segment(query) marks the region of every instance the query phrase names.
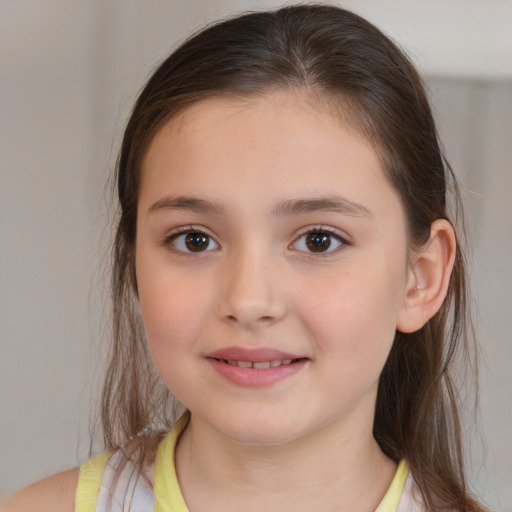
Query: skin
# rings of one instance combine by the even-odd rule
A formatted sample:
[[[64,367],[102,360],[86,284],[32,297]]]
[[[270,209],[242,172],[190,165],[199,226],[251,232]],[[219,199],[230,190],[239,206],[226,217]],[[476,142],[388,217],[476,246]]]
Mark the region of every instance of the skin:
[[[307,98],[278,94],[254,103],[225,104],[213,101],[200,104],[166,125],[156,136],[144,161],[138,209],[136,271],[140,303],[152,358],[165,383],[193,413],[227,437],[241,443],[268,445],[293,441],[339,419],[344,423],[373,409],[378,377],[391,347],[407,278],[406,226],[400,200],[382,173],[377,155],[363,139],[350,134],[335,120],[316,110]],[[248,348],[270,347],[309,358],[302,372],[267,389],[256,390],[234,387],[218,376],[204,357],[213,351],[233,346]],[[365,207],[372,215],[357,215],[326,211],[280,216],[269,213],[277,202],[305,198],[329,197],[335,194]],[[297,247],[303,229],[322,226],[334,230],[350,242],[327,254],[313,254]],[[187,253],[164,241],[169,233],[190,225],[209,234],[219,247],[200,253]],[[164,197],[180,195],[205,199],[225,205],[226,214],[199,213],[180,208],[149,209]]]
[[[0,503],[0,511],[5,512],[73,512],[75,508],[75,494],[78,481],[79,471],[78,467],[54,475],[32,484],[19,491]]]
[[[140,304],[152,359],[164,382],[193,415],[177,449],[177,469],[184,496],[191,510],[312,510],[374,510],[388,487],[396,466],[383,455],[371,434],[378,379],[389,352],[415,277],[408,263],[406,221],[400,199],[384,175],[379,158],[370,144],[301,93],[281,92],[250,101],[209,100],[195,105],[163,127],[153,140],[143,164],[138,210],[136,268]],[[296,374],[271,386],[254,389],[233,384],[220,375],[207,360],[210,353],[231,346],[247,348],[270,347],[307,358],[307,363]],[[276,205],[291,200],[325,198],[338,195],[358,207],[343,211],[323,210],[275,215]],[[318,255],[306,249],[304,230],[330,229],[345,240],[336,250]],[[222,206],[222,211],[192,211],[169,200],[178,196],[199,198]],[[208,251],[189,253],[182,232],[203,231],[210,239]]]
[[[191,412],[191,421],[178,442],[176,457],[177,474],[186,503],[192,512],[284,510],[374,511],[386,492],[397,466],[383,454],[372,436],[372,429],[378,379],[392,345],[396,329],[409,333],[420,328],[442,306],[455,256],[455,235],[449,223],[441,219],[432,223],[431,238],[423,248],[408,248],[406,220],[400,199],[384,175],[379,158],[369,143],[301,92],[276,92],[251,100],[205,100],[168,122],[155,136],[144,159],[138,209],[135,261],[140,304],[152,359],[164,383]],[[297,355],[305,361],[295,373],[268,386],[251,387],[235,384],[216,371],[208,357],[215,351],[234,346],[249,349],[266,347]],[[0,504],[2,512],[50,510],[73,511],[78,472],[75,468],[32,485]],[[322,232],[332,244],[324,253],[312,252],[305,231]],[[205,233],[208,250],[190,253],[183,233]],[[322,199],[315,210],[286,208],[292,201]],[[343,198],[336,208],[326,206],[325,199]],[[203,200],[190,209],[190,197]]]

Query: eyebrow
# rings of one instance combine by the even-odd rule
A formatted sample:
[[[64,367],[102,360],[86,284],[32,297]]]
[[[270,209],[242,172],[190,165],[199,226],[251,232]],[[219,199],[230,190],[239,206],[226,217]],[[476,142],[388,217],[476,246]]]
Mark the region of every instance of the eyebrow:
[[[369,209],[362,205],[349,200],[340,196],[327,196],[327,197],[296,199],[280,201],[272,208],[271,213],[278,216],[296,215],[320,211],[328,211],[351,216],[363,216],[372,219],[374,218],[373,214]]]
[[[325,211],[339,213],[345,215],[361,217],[362,216],[373,220],[374,216],[372,212],[364,206],[340,196],[329,196],[325,197],[302,198],[279,201],[270,209],[270,214],[274,216],[289,216],[315,212]],[[227,208],[224,203],[209,200],[191,196],[168,196],[158,200],[150,206],[148,213],[161,210],[184,210],[204,214],[227,215]]]
[[[160,210],[185,210],[199,213],[223,215],[226,215],[227,209],[223,203],[189,196],[168,196],[156,201],[150,206],[148,213]]]

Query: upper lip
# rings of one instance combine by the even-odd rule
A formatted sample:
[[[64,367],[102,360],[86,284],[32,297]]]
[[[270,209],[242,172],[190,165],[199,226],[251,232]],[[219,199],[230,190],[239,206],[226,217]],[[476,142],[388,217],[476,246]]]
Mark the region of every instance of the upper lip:
[[[211,358],[227,360],[240,361],[262,362],[275,360],[300,359],[305,358],[302,356],[277,350],[272,348],[254,348],[232,347],[228,347],[211,353],[206,357]]]

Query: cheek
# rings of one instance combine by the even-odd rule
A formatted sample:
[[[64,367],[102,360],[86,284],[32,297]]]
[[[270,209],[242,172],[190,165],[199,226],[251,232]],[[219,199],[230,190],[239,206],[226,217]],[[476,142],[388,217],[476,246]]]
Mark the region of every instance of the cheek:
[[[363,367],[377,377],[386,361],[394,339],[400,302],[400,292],[401,282],[394,273],[387,273],[383,265],[371,267],[362,264],[359,272],[347,273],[331,279],[321,286],[311,287],[311,292],[302,307],[304,323],[311,337],[317,340],[317,349],[325,359],[336,359],[339,371],[342,367],[345,374],[357,379]]]
[[[149,348],[155,362],[159,361],[161,355],[178,351],[183,347],[194,348],[194,342],[198,337],[211,299],[206,286],[202,286],[189,276],[185,276],[170,270],[167,265],[161,265],[153,259],[150,265],[145,262],[142,255],[137,268],[137,275],[140,306]]]
[[[156,370],[168,389],[184,404],[188,404],[187,398],[195,393],[200,393],[200,379],[190,382],[189,378],[196,370],[194,365],[200,354],[200,346],[198,342],[201,337],[202,328],[205,322],[205,313],[208,309],[207,304],[209,298],[200,293],[201,288],[197,289],[190,285],[190,279],[183,280],[175,277],[171,279],[164,279],[160,273],[157,280],[145,275],[139,286],[139,293],[141,309],[149,352]]]

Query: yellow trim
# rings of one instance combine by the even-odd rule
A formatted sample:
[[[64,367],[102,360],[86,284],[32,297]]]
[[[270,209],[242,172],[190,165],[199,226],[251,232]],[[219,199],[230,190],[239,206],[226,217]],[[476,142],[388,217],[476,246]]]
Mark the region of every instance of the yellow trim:
[[[99,455],[88,460],[81,465],[75,499],[75,512],[96,512],[97,500],[102,481],[103,474],[108,460],[113,453],[108,452]]]
[[[178,421],[170,432],[159,445],[155,462],[154,485],[154,493],[155,497],[154,508],[154,512],[189,512],[182,495],[179,485],[176,472],[174,460],[175,447],[179,436],[187,425],[190,417],[187,411]]]
[[[157,453],[155,463],[154,489],[155,499],[154,512],[189,512],[182,495],[177,478],[174,459],[175,448],[179,437],[187,425],[190,418],[189,412],[181,417],[173,428],[160,444]],[[388,490],[375,512],[396,512],[409,472],[409,467],[406,461],[402,460],[399,464],[396,472]]]
[[[399,464],[398,468],[387,492],[375,512],[396,512],[397,507],[403,492],[404,488],[409,472],[409,468],[406,461],[402,460]]]

